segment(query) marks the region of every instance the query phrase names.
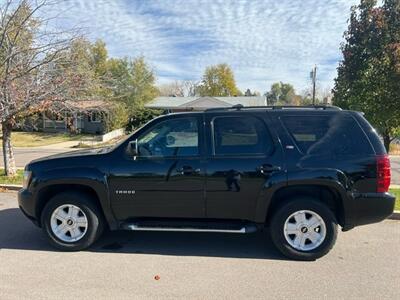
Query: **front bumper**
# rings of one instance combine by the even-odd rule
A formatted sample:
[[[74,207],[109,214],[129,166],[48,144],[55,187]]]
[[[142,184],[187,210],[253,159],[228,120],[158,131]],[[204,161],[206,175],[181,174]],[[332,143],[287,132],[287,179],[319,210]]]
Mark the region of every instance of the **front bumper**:
[[[395,202],[395,197],[388,193],[352,193],[350,197],[350,208],[351,212],[348,212],[346,218],[346,225],[344,226],[344,230],[350,229],[356,226],[380,222],[388,217],[393,214]]]
[[[36,216],[36,207],[33,195],[29,190],[25,189],[21,189],[18,193],[18,203],[21,210],[27,218],[28,218],[32,221],[37,225],[39,226],[39,222]]]

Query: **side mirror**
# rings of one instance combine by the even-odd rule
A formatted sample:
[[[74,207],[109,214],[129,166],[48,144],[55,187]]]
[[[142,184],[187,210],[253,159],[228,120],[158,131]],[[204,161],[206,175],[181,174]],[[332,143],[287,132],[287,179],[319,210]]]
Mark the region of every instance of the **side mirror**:
[[[130,141],[128,145],[128,149],[127,149],[129,154],[133,156],[138,156],[139,152],[138,154],[138,149],[137,140],[133,140],[135,141]]]

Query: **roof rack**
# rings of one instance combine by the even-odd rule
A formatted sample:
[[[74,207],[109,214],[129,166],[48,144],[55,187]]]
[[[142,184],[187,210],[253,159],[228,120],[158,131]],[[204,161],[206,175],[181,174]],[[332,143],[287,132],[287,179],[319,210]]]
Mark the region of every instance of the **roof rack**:
[[[241,104],[237,104],[230,107],[224,107],[210,108],[205,110],[205,112],[220,111],[238,110],[253,109],[266,109],[277,110],[282,109],[280,110],[293,109],[305,109],[326,110],[342,110],[341,108],[336,106],[320,105],[315,105],[293,106],[244,106]]]

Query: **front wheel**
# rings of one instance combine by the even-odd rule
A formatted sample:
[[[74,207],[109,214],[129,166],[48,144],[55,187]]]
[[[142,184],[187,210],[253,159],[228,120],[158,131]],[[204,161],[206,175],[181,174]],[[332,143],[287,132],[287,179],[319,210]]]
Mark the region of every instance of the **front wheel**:
[[[288,202],[277,210],[271,219],[270,228],[271,237],[275,245],[281,253],[290,258],[298,260],[314,260],[323,256],[328,253],[335,243],[337,236],[337,223],[334,215],[330,209],[324,204],[313,199],[301,198]]]
[[[53,197],[46,205],[42,213],[42,226],[45,233],[48,237],[52,245],[61,250],[68,251],[76,251],[86,249],[96,241],[103,231],[103,226],[104,222],[100,211],[90,198],[83,194],[77,193],[60,193]]]

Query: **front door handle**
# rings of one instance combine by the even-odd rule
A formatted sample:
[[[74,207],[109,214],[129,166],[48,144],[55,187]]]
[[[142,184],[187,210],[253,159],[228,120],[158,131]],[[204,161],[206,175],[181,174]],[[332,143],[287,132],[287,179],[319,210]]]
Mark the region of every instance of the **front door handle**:
[[[187,175],[198,174],[200,173],[200,169],[198,168],[199,169],[194,169],[190,166],[184,166],[181,168],[177,169],[177,172],[181,174],[182,175]]]
[[[282,170],[280,166],[275,166],[268,164],[264,164],[266,165],[262,165],[259,169],[262,174],[270,173]]]

